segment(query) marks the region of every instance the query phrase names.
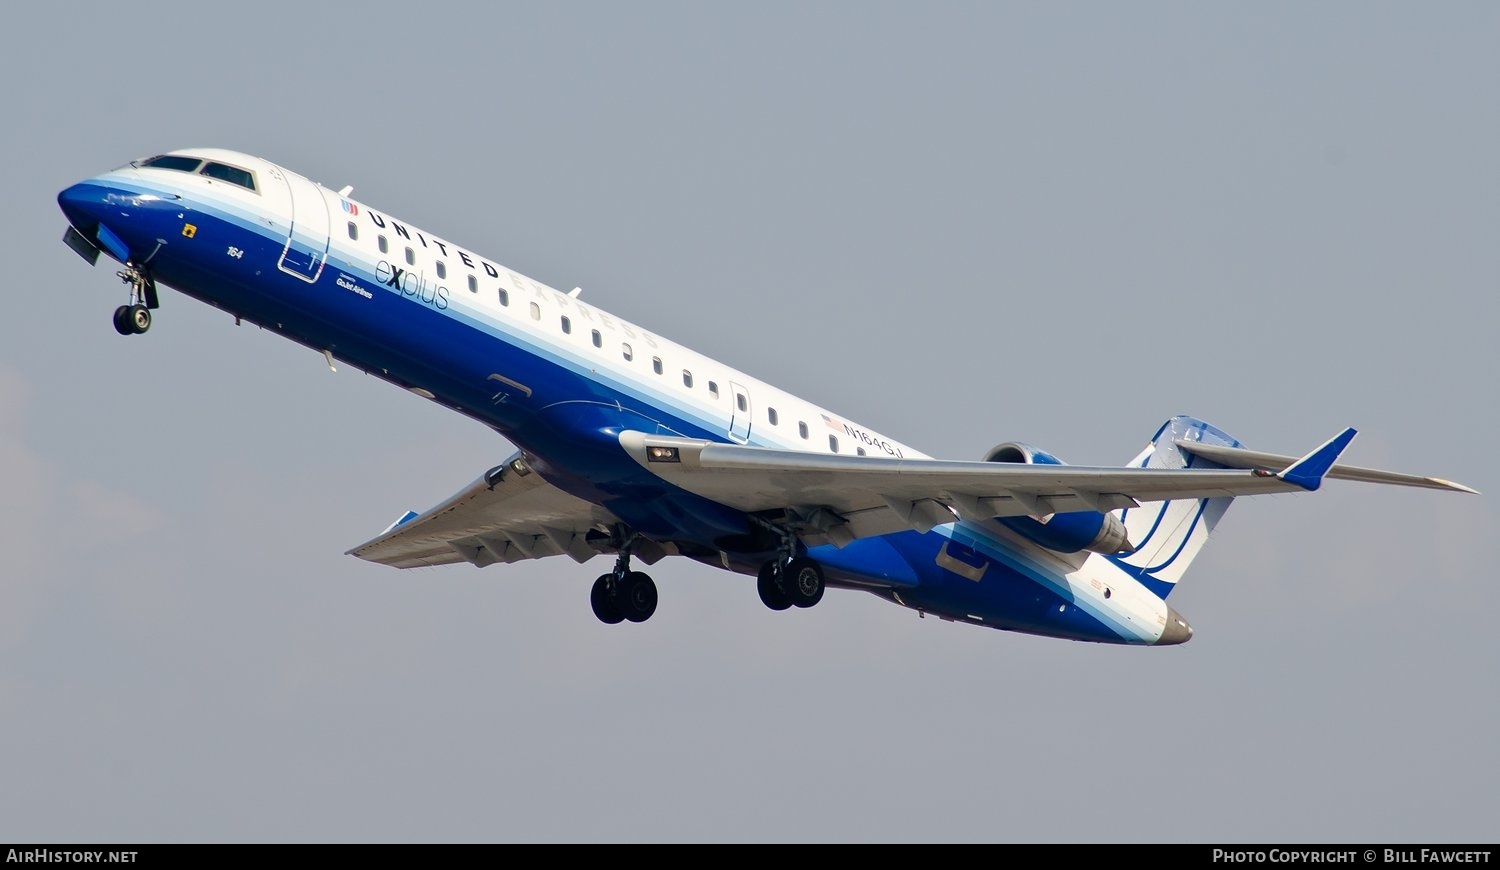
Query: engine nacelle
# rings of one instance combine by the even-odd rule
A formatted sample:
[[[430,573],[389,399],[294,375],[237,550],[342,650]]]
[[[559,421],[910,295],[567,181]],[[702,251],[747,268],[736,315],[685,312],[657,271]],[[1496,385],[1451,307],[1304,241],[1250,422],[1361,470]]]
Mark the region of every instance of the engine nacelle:
[[[1134,551],[1126,530],[1117,514],[1094,511],[1075,511],[1050,514],[1044,517],[1019,516],[999,517],[997,521],[1031,541],[1054,551],[1072,553],[1084,550],[1106,554],[1128,553]],[[1004,442],[985,453],[984,461],[1030,464],[1061,465],[1067,464],[1051,454],[1023,442]]]
[[[1066,465],[1066,463],[1051,454],[1025,442],[1016,442],[1012,441],[999,444],[989,450],[983,457],[983,461],[1031,464]]]

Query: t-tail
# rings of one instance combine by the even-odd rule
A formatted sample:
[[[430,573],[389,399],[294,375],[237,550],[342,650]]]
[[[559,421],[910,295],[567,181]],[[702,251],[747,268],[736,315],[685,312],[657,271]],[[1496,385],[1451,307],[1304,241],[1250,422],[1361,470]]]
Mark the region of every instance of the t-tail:
[[[1121,518],[1135,550],[1127,555],[1110,557],[1112,562],[1164,600],[1169,595],[1203,547],[1232,502],[1232,496],[1143,503],[1138,507],[1125,510]],[[1177,442],[1201,443],[1232,448],[1242,448],[1238,440],[1208,423],[1189,416],[1177,416],[1166,421],[1152,438],[1146,449],[1129,464],[1134,467],[1171,469],[1186,468],[1220,468],[1224,466],[1184,450]]]

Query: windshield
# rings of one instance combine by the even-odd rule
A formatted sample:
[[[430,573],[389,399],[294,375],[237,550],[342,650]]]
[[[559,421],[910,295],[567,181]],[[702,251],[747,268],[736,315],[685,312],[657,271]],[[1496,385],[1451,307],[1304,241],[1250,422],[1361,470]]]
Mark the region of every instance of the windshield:
[[[201,159],[180,155],[160,155],[138,162],[138,166],[191,172],[195,172],[203,162]]]
[[[188,172],[231,183],[252,191],[257,191],[254,173],[238,167],[191,156],[168,154],[132,162],[130,166],[138,168],[152,168]]]

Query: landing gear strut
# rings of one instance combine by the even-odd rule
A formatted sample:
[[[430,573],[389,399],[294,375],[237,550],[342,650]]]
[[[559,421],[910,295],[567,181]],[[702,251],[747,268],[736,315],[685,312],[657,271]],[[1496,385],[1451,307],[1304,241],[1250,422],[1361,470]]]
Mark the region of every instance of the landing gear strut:
[[[757,578],[757,590],[762,601],[769,609],[780,611],[792,606],[807,608],[816,605],[822,598],[825,588],[823,572],[816,560],[796,554],[796,536],[782,527],[767,524],[768,528],[780,535],[782,542],[776,557],[768,561],[760,568]]]
[[[150,327],[152,319],[151,310],[160,306],[154,280],[144,268],[127,263],[125,269],[117,272],[117,276],[124,282],[130,285],[130,303],[115,309],[113,320],[116,331],[122,335],[140,334],[146,332]]]
[[[658,600],[657,588],[651,577],[643,572],[630,570],[630,550],[637,536],[632,533],[623,539],[613,572],[599,576],[592,586],[590,600],[595,616],[605,624],[616,624],[626,620],[637,623],[646,621],[654,614]]]

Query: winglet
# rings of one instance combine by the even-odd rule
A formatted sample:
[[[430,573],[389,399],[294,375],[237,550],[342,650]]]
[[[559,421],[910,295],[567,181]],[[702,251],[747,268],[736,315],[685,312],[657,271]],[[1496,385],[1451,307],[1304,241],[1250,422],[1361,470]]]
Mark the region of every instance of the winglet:
[[[406,512],[383,531],[382,534],[388,533],[394,529],[411,521],[420,515],[416,512],[408,509]]]
[[[1279,478],[1309,491],[1314,491],[1320,488],[1323,478],[1357,434],[1355,428],[1346,429],[1278,474]]]

